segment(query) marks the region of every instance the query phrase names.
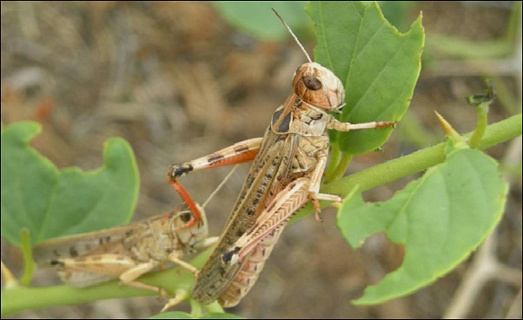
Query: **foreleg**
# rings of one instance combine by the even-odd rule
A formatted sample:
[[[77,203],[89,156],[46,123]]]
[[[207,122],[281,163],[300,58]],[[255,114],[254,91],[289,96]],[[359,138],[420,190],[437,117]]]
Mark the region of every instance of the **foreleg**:
[[[254,159],[259,150],[263,138],[255,138],[253,139],[245,140],[225,148],[206,156],[190,161],[178,164],[174,164],[169,167],[168,177],[170,181],[174,181],[178,178],[190,172],[213,167],[223,166],[251,161]]]
[[[395,121],[382,121],[374,122],[358,123],[354,124],[347,122],[339,122],[336,118],[332,117],[328,123],[326,128],[338,131],[345,132],[353,130],[369,129],[382,128],[390,127],[394,127],[396,123]]]

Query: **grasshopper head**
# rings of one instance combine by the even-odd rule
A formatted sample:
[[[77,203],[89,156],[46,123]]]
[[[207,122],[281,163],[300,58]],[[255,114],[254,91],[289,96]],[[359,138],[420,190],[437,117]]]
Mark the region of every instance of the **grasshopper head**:
[[[190,251],[195,247],[197,247],[207,238],[208,232],[208,226],[205,213],[201,207],[196,204],[202,216],[195,217],[193,213],[189,210],[178,212],[172,219],[172,226],[175,231],[176,229],[176,237],[181,244]]]
[[[293,89],[296,95],[305,102],[313,106],[329,111],[339,111],[344,105],[345,94],[343,85],[339,78],[335,76],[333,72],[317,63],[313,62],[309,62],[304,64],[297,69],[293,79]]]

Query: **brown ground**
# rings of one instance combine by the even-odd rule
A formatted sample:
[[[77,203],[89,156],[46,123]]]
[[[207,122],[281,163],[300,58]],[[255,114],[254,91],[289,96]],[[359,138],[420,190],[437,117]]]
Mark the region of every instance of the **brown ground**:
[[[44,127],[43,133],[34,141],[34,146],[61,168],[74,165],[90,170],[101,165],[101,144],[111,136],[121,136],[130,142],[137,156],[141,181],[140,197],[135,219],[154,215],[170,209],[179,201],[165,181],[166,170],[169,164],[199,157],[243,139],[261,136],[273,111],[287,96],[293,71],[305,60],[293,42],[267,43],[242,35],[225,23],[209,3],[124,3],[108,2],[64,3],[1,3],[2,125],[22,120],[38,120]],[[433,285],[410,296],[373,307],[355,307],[348,301],[360,296],[364,287],[378,280],[401,263],[402,249],[388,244],[382,236],[374,237],[360,250],[352,250],[342,238],[335,225],[334,211],[324,213],[325,222],[319,224],[311,216],[292,225],[284,233],[255,287],[231,313],[248,317],[353,318],[433,318],[443,316],[454,296],[455,290],[468,269],[466,262]],[[461,133],[474,129],[475,115],[461,97],[483,91],[482,73],[473,67],[454,69],[438,63],[447,59],[430,52],[437,59],[423,70],[411,104],[412,122],[426,130],[426,137],[417,142],[400,125],[382,152],[357,157],[350,168],[354,171],[409,153],[444,137],[432,112],[437,108]],[[420,3],[412,12],[423,10],[425,27],[429,38],[431,32],[450,34],[474,40],[491,40],[504,34],[510,12],[507,6],[466,5],[459,3]],[[147,317],[156,313],[162,305],[155,298],[137,298],[24,312],[13,317],[64,318]],[[521,176],[516,176],[499,233],[497,253],[503,262],[521,270]],[[491,281],[475,302],[469,317],[505,317],[519,288],[498,281]],[[220,232],[248,169],[244,165],[207,209],[213,236]],[[183,184],[201,203],[218,184],[229,169],[213,169],[184,178]],[[514,106],[520,108],[521,60],[518,71],[494,73],[517,99]],[[367,200],[385,200],[409,180],[402,180],[366,193]],[[19,252],[2,241],[2,260],[17,274],[21,269]],[[491,109],[490,122],[498,121],[511,115],[509,106],[496,102]],[[51,283],[52,272],[38,271],[34,282],[41,285]],[[509,144],[487,151],[500,160],[506,155]]]

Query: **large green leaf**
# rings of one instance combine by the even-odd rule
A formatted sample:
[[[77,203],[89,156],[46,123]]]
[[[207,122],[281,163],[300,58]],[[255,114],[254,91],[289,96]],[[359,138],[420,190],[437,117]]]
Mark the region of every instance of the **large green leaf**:
[[[375,233],[384,232],[392,242],[405,245],[405,256],[402,265],[396,270],[386,276],[376,285],[367,287],[363,297],[354,302],[361,304],[369,304],[378,303],[410,293],[421,287],[429,284],[449,271],[476,249],[498,222],[504,209],[505,199],[508,188],[501,178],[496,161],[477,150],[463,149],[451,152],[444,163],[431,168],[419,179],[410,183],[401,191],[396,193],[392,199],[381,203],[365,204],[358,192],[353,192],[343,203],[338,216],[338,225],[343,235],[353,247],[360,246],[366,238]]]
[[[346,98],[346,105],[339,120],[355,123],[374,121],[399,121],[408,108],[421,67],[420,57],[424,43],[424,33],[421,23],[421,16],[413,23],[407,33],[402,34],[384,18],[377,3],[366,4],[359,2],[311,2],[306,9],[315,24],[317,43],[315,50],[315,61],[332,70],[344,83]],[[379,129],[375,130],[362,130],[330,135],[334,143],[338,143],[341,150],[347,153],[356,154],[372,151],[381,146],[388,138],[392,129]]]
[[[33,244],[52,238],[97,230],[127,223],[131,218],[136,205],[139,185],[139,176],[133,153],[127,142],[120,138],[112,138],[105,143],[104,150],[105,164],[97,170],[85,172],[76,167],[59,170],[49,161],[28,145],[29,141],[41,131],[39,123],[23,122],[10,125],[1,132],[1,224],[2,236],[14,245],[19,245],[20,233],[21,228],[28,228]]]
[[[306,1],[300,1],[284,2],[278,1],[250,2],[236,1],[232,2],[222,1],[215,1],[214,5],[218,12],[233,26],[250,35],[261,38],[271,40],[279,40],[284,39],[289,36],[289,33],[272,11],[272,8],[276,9],[278,12],[293,29],[303,29],[310,23],[309,20],[302,10],[306,6]]]

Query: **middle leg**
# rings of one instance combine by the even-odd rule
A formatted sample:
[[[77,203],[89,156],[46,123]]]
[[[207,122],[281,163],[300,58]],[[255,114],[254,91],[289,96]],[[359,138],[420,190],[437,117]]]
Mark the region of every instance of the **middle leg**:
[[[317,160],[317,164],[312,174],[310,179],[309,192],[309,197],[313,204],[315,211],[315,220],[322,222],[320,215],[321,210],[319,200],[322,200],[336,202],[341,202],[342,198],[336,195],[327,194],[319,193],[321,182],[322,177],[327,161],[327,149],[318,152],[316,156]]]

